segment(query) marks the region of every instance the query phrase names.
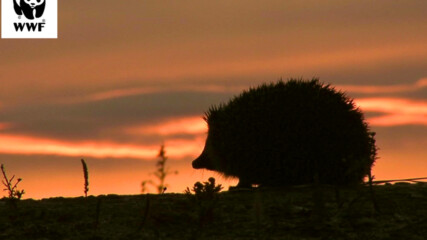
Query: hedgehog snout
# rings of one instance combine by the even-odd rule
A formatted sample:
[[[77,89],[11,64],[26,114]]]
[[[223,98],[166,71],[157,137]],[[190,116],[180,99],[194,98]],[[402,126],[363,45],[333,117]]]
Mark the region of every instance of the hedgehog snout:
[[[204,168],[200,166],[200,160],[199,162],[198,158],[195,160],[193,160],[192,165],[192,167],[195,169],[197,169]]]
[[[204,157],[203,154],[204,156],[203,152],[197,159],[193,160],[192,165],[193,168],[195,169],[199,169],[204,168],[204,163],[203,165],[204,159],[203,161]]]
[[[194,169],[201,169],[203,168],[210,169],[212,168],[209,163],[210,163],[209,158],[207,156],[206,151],[203,151],[199,157],[192,162],[192,165]]]

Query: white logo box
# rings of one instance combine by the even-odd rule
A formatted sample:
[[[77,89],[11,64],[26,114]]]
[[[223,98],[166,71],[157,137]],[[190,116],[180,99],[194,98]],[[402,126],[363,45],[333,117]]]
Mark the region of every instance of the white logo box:
[[[21,4],[26,4],[24,0],[6,0],[1,0],[1,38],[16,39],[24,38],[29,39],[57,38],[58,26],[57,22],[58,16],[58,4],[57,0],[45,0],[45,8],[42,16],[38,18],[29,19],[23,14],[19,15],[15,12],[14,5],[14,1],[21,7]]]

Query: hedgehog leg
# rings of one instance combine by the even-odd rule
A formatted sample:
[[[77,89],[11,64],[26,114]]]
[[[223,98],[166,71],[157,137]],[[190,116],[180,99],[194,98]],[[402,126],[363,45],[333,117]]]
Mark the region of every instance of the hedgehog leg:
[[[252,183],[245,178],[239,177],[239,181],[237,185],[235,186],[230,186],[229,189],[230,191],[244,189],[248,189],[252,188]]]

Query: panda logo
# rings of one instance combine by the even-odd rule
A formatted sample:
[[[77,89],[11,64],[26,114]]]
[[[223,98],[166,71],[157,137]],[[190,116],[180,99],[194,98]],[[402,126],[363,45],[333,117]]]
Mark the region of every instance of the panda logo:
[[[13,0],[15,12],[20,16],[23,14],[28,19],[32,19],[39,18],[43,15],[45,8],[46,3],[45,2],[46,0],[17,0]],[[19,1],[19,5],[18,2],[18,1]]]

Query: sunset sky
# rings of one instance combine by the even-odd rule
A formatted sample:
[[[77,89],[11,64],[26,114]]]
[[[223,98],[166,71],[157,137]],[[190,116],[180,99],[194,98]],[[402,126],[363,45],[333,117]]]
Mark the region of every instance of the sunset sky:
[[[58,39],[26,40],[0,39],[0,163],[4,164],[9,175],[16,175],[24,180],[18,185],[26,191],[24,198],[36,198],[83,195],[83,174],[80,159],[85,158],[89,168],[89,194],[138,194],[142,180],[154,179],[156,156],[161,144],[165,144],[170,170],[178,170],[178,175],[170,175],[166,180],[170,185],[168,192],[181,192],[196,181],[204,181],[213,176],[226,186],[237,183],[212,172],[192,169],[191,162],[203,149],[207,128],[201,116],[211,105],[226,101],[243,90],[259,84],[293,77],[310,79],[315,76],[347,93],[365,113],[368,122],[377,135],[378,159],[372,171],[377,180],[427,176],[427,1],[423,0],[357,0],[341,1],[295,0],[281,1],[277,0],[159,1],[91,1],[58,1]]]

